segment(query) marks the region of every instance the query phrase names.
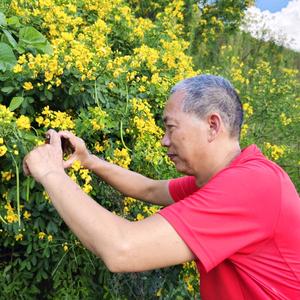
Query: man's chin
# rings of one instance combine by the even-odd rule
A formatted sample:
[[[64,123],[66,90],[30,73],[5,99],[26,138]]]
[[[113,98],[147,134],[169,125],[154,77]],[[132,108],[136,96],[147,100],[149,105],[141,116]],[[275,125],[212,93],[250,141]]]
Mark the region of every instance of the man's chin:
[[[187,175],[194,175],[192,171],[193,170],[191,170],[185,166],[179,163],[174,163],[175,165],[176,170],[180,173]]]

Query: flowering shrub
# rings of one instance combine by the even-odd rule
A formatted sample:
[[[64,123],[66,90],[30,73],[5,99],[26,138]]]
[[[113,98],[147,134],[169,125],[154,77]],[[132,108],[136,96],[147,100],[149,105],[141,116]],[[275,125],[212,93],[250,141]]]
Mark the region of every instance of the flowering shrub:
[[[221,65],[214,70],[222,75],[230,79],[239,92],[242,100],[245,113],[245,119],[242,130],[242,145],[253,143],[258,144],[268,158],[277,162],[287,171],[298,188],[300,187],[299,176],[299,143],[296,137],[299,130],[300,113],[299,82],[299,71],[296,69],[288,68],[283,64],[278,66],[274,65],[267,58],[259,57],[250,65],[242,61],[241,56],[237,54],[233,46],[227,44],[221,48],[219,59]]]
[[[1,82],[0,103],[0,213],[1,267],[0,289],[8,300],[14,297],[54,299],[70,298],[75,299],[187,299],[199,297],[197,275],[194,264],[190,263],[177,267],[138,274],[110,274],[102,263],[88,252],[68,229],[56,212],[44,190],[31,178],[26,178],[22,171],[22,159],[31,148],[44,143],[44,134],[50,127],[59,130],[69,130],[83,138],[91,151],[118,165],[135,170],[153,178],[170,178],[178,175],[162,149],[160,142],[163,132],[161,121],[162,111],[171,86],[179,80],[197,74],[192,62],[192,57],[187,54],[190,46],[186,33],[185,6],[188,1],[127,1],[123,0],[79,1],[41,0],[37,1],[13,0],[5,16],[0,14],[1,35],[0,52],[0,78]],[[294,167],[298,164],[296,131],[299,126],[299,105],[297,72],[293,69],[275,68],[266,60],[259,60],[254,66],[245,65],[229,44],[221,49],[218,65],[211,65],[207,70],[207,61],[203,66],[204,71],[223,75],[231,80],[240,92],[246,116],[242,132],[242,144],[257,143],[270,158],[290,167],[291,175],[297,181]],[[108,209],[131,220],[140,220],[156,212],[160,207],[145,204],[139,200],[122,196],[81,166],[79,162],[75,162],[68,171],[69,176],[81,186],[83,190]],[[213,6],[204,6],[203,20],[209,20],[209,27],[202,26],[202,32],[208,34],[214,26],[220,27],[221,17],[214,19],[208,15],[213,12]],[[234,16],[232,23],[242,15],[241,8],[234,7],[226,13]],[[205,38],[201,47],[206,45]]]

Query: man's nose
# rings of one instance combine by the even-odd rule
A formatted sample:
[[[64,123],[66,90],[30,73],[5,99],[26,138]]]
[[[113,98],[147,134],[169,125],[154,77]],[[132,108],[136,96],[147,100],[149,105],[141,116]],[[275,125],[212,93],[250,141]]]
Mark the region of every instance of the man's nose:
[[[162,146],[167,147],[171,146],[170,145],[170,140],[167,134],[164,134],[163,139],[162,137],[161,142]]]

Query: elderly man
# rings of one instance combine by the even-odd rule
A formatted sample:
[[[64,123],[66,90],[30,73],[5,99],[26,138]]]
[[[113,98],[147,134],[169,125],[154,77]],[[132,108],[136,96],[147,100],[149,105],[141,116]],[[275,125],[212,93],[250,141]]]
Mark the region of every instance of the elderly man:
[[[162,143],[168,150],[168,155],[180,172],[185,173],[185,177],[169,180],[153,180],[111,164],[89,153],[81,139],[68,132],[49,131],[50,144],[39,147],[30,152],[24,160],[24,170],[43,185],[60,215],[85,246],[101,258],[112,272],[134,272],[159,268],[196,260],[201,280],[200,287],[202,299],[300,299],[300,200],[295,188],[288,176],[279,166],[265,158],[255,144],[241,150],[239,144],[239,137],[243,116],[242,108],[238,95],[228,81],[218,76],[203,75],[183,80],[172,89],[163,117],[166,130]],[[64,168],[69,167],[75,159],[80,160],[83,166],[93,171],[108,183],[126,195],[166,207],[158,213],[139,222],[131,222],[109,212],[84,193],[64,172]],[[69,161],[64,162],[62,158],[61,137],[68,139],[75,150]]]

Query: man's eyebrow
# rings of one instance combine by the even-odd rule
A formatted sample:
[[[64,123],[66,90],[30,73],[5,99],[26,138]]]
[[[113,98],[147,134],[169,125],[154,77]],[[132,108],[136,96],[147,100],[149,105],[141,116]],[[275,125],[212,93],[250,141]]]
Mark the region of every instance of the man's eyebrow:
[[[169,116],[164,116],[162,119],[165,125],[167,122],[173,122],[178,123],[175,121],[177,120]]]

